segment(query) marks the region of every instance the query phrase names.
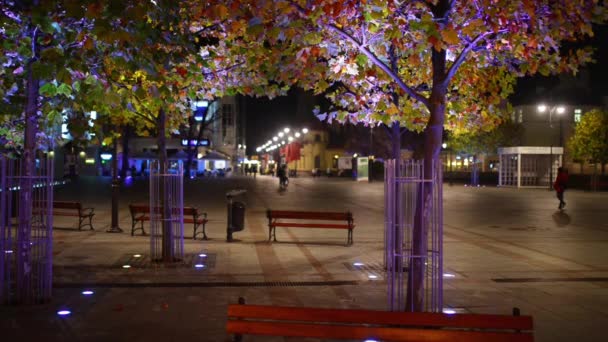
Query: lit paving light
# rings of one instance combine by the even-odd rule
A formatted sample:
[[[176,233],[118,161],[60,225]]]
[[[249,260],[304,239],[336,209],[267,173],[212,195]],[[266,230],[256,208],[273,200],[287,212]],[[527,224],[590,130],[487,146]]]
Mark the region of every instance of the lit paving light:
[[[364,263],[359,262],[355,262],[354,261],[353,266],[364,266]]]
[[[443,276],[445,278],[455,278],[456,276],[454,274],[448,273],[444,273]]]
[[[203,258],[208,256],[207,255],[207,254],[202,253],[198,255],[200,256],[199,257]]]
[[[131,268],[131,266],[129,265],[123,265],[122,268],[127,269]]]
[[[135,258],[139,258],[143,255],[139,254],[134,254],[133,257]]]
[[[197,264],[193,267],[200,269],[206,267],[202,264]]]
[[[378,276],[376,275],[371,274],[367,276],[369,277],[368,278],[373,280],[378,279]]]
[[[443,311],[444,314],[456,314],[456,311],[453,309],[448,308],[444,308]]]
[[[61,310],[57,312],[57,315],[62,316],[66,316],[71,314],[71,311],[67,310]]]
[[[372,339],[367,339],[363,342],[378,342],[378,340]]]
[[[5,254],[11,254],[14,252],[11,250],[5,250]]]
[[[93,291],[89,290],[84,290],[86,291],[82,291],[81,294],[87,296],[93,295],[94,293]]]

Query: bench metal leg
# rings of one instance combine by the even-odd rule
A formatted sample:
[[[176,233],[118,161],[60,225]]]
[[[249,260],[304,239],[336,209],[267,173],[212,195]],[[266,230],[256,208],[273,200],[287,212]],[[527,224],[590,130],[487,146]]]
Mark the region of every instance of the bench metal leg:
[[[196,224],[194,225],[193,240],[196,240],[196,236],[199,234],[198,229],[198,228],[202,226],[203,241],[204,240],[208,240],[208,238],[206,234],[206,224],[204,223],[200,224]]]
[[[144,229],[143,222],[144,224],[143,220],[140,221],[141,225],[141,227],[139,228],[135,228],[136,225],[138,221],[137,220],[133,220],[132,223],[131,236],[134,236],[134,232],[137,230],[141,230],[142,231],[142,235],[146,236],[146,233]]]
[[[276,235],[276,227],[269,226],[269,241],[272,241],[277,242]]]
[[[94,230],[94,229],[92,225],[92,218],[94,214],[93,215],[79,216],[79,225],[78,229],[79,231],[85,226],[89,226],[90,228],[90,230]],[[84,223],[87,218],[89,219],[89,221],[88,223]]]
[[[348,238],[347,245],[350,246],[353,244],[353,231],[354,230],[350,229],[348,231]]]

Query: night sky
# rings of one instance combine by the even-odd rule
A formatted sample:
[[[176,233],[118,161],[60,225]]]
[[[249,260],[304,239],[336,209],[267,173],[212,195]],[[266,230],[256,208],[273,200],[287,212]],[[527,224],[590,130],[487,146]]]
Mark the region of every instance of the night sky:
[[[541,76],[529,77],[518,80],[515,92],[509,99],[514,104],[534,104],[540,102],[559,102],[565,104],[579,104],[602,105],[602,97],[608,96],[608,39],[608,24],[594,28],[595,36],[591,39],[578,45],[588,45],[597,49],[595,55],[596,63],[583,67],[577,77],[559,76],[545,77]],[[266,98],[246,98],[244,102],[247,118],[247,155],[255,154],[255,148],[265,142],[284,127],[300,128],[305,126],[309,127],[320,124],[312,112],[315,104],[325,108],[329,105],[324,98],[319,96],[315,97],[299,89],[294,89],[289,92],[288,96],[280,97],[270,100]]]

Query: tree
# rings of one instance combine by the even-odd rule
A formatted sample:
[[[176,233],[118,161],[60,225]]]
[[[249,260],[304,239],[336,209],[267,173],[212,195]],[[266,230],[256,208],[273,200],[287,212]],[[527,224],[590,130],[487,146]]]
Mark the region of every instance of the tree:
[[[449,135],[448,142],[450,150],[472,156],[473,158],[472,164],[473,164],[471,175],[471,185],[479,185],[478,178],[478,156],[482,154],[496,154],[498,147],[505,146],[519,146],[523,133],[523,129],[522,125],[509,120],[503,122],[497,126],[492,128],[488,131],[479,130],[466,132],[455,132]]]
[[[595,0],[538,2],[532,1],[489,0],[469,1],[438,0],[430,1],[285,1],[259,3],[252,1],[249,8],[256,8],[265,20],[250,25],[261,28],[271,26],[266,38],[270,44],[285,45],[285,41],[295,42],[289,53],[294,53],[296,62],[284,64],[287,70],[280,79],[298,76],[298,82],[318,91],[324,91],[337,81],[346,84],[351,91],[340,91],[333,100],[339,109],[328,115],[368,122],[396,122],[425,132],[425,179],[432,179],[432,163],[438,159],[444,127],[453,128],[495,124],[494,108],[511,92],[516,77],[540,73],[576,72],[579,65],[591,61],[591,50],[586,48],[564,51],[559,48],[561,44],[582,39],[592,35],[592,23],[606,21],[607,9]],[[409,274],[408,305],[418,312],[423,307],[424,265],[421,259],[411,265]],[[433,187],[425,187],[415,217],[413,255],[426,255],[426,234],[423,228],[423,214]],[[350,104],[358,110],[341,110]]]
[[[569,149],[573,159],[594,164],[600,164],[602,167],[602,175],[604,172],[604,164],[608,163],[608,112],[605,110],[595,109],[586,113],[581,117],[581,121],[576,126],[573,135],[568,142],[567,147]]]

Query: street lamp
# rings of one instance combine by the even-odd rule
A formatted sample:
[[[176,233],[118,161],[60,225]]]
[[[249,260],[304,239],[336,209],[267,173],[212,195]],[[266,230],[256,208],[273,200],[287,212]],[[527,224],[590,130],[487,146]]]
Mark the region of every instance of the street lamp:
[[[562,129],[562,115],[566,112],[566,108],[561,105],[556,105],[550,107],[544,104],[537,105],[537,112],[542,113],[548,111],[549,115],[549,126],[552,132],[553,125],[552,120],[553,113],[557,113],[558,114],[560,126],[559,137],[559,146],[563,148]],[[549,172],[550,170],[549,179],[549,191],[552,191],[553,173],[553,168],[554,164],[553,157],[553,137],[550,137],[550,159]],[[563,159],[563,153],[562,156]]]
[[[284,133],[289,133],[290,131],[290,129],[288,128],[284,128],[283,132],[284,130]]]
[[[309,130],[307,128],[303,128],[302,131],[303,134],[307,134]]]

